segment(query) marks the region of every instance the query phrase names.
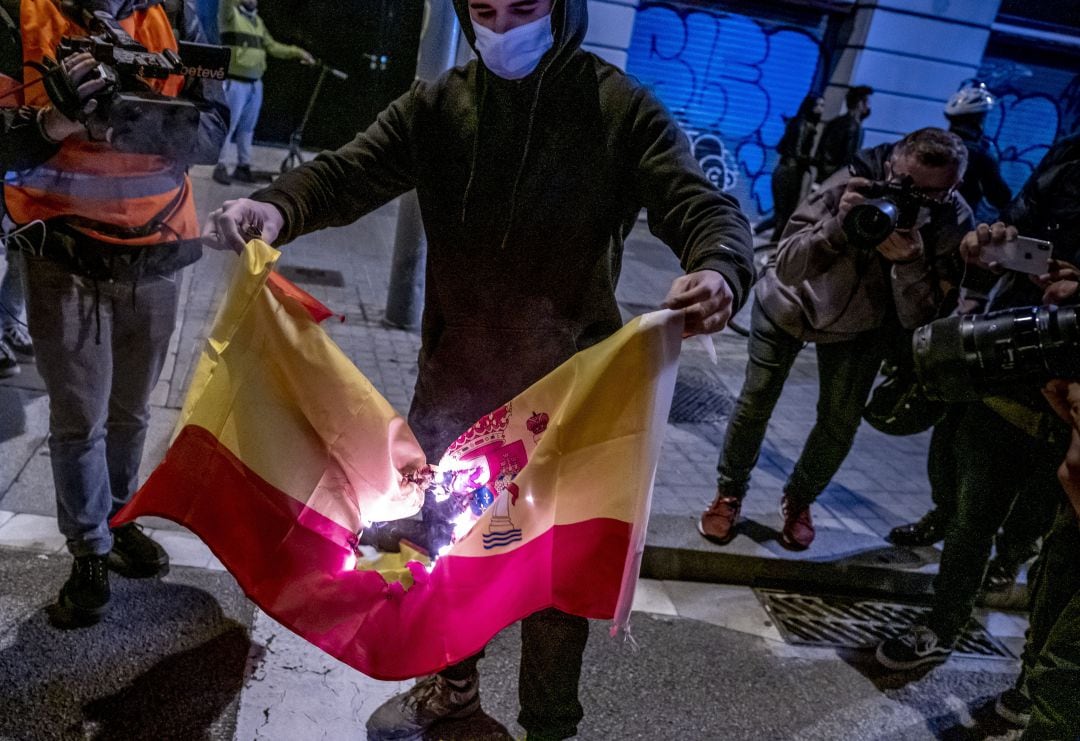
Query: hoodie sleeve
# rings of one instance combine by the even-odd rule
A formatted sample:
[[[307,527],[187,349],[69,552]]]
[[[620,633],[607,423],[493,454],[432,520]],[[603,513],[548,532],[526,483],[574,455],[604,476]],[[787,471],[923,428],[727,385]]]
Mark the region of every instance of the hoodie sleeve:
[[[284,215],[285,225],[274,245],[285,244],[304,234],[328,227],[347,225],[415,187],[415,157],[412,145],[412,133],[417,82],[410,90],[389,105],[367,129],[336,151],[322,153],[313,160],[281,176],[270,186],[253,194],[252,199],[275,205]]]
[[[635,174],[637,192],[648,213],[650,230],[675,251],[684,270],[689,272],[710,268],[722,274],[732,289],[736,310],[743,305],[754,280],[752,236],[748,222],[734,198],[718,190],[706,177],[692,154],[686,136],[663,106],[649,91],[642,88],[637,91],[631,112],[630,155],[636,165]]]

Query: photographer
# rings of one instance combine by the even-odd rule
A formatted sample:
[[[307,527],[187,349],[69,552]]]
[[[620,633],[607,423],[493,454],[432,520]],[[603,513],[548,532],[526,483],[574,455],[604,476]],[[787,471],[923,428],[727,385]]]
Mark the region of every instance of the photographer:
[[[878,662],[891,669],[901,670],[946,661],[970,616],[989,560],[993,538],[1012,509],[1045,510],[1056,505],[1062,495],[1056,472],[1069,442],[1069,431],[1047,405],[1035,384],[1020,384],[965,406],[955,435],[957,498],[956,509],[946,534],[938,575],[935,579],[933,608],[924,625],[913,626],[908,632],[880,644],[877,653]],[[1001,270],[991,253],[1016,239],[1017,234],[1049,240],[1059,261],[1047,274],[1033,276],[1010,270],[1004,271],[991,293],[987,311],[1051,304],[1076,303],[1078,285],[1070,266],[1080,261],[1080,136],[1072,136],[1054,145],[1003,215],[1003,223],[982,224],[963,238],[960,252],[968,263],[988,269]]]
[[[134,492],[149,414],[148,399],[163,366],[176,317],[179,270],[201,256],[195,207],[186,170],[188,163],[213,163],[224,136],[226,114],[216,82],[185,78],[169,59],[179,48],[169,21],[159,3],[101,0],[57,4],[48,0],[1,0],[6,15],[22,29],[0,53],[0,73],[17,82],[0,101],[4,109],[0,167],[9,171],[2,194],[10,217],[17,226],[44,223],[44,238],[25,241],[28,322],[40,371],[50,398],[50,449],[60,527],[75,563],[49,619],[63,628],[91,624],[102,618],[110,598],[107,566],[131,577],[154,576],[168,569],[165,551],[132,524],[110,531],[108,520]],[[74,53],[90,34],[101,32],[101,45],[120,39],[119,58],[136,58],[139,72],[104,66],[87,53]],[[195,8],[187,3],[185,28],[194,28]],[[165,69],[177,71],[149,79],[143,76]],[[144,66],[164,59],[154,71]]]
[[[699,532],[718,545],[730,542],[769,419],[794,360],[806,343],[817,344],[820,390],[816,423],[785,487],[781,505],[784,521],[780,544],[791,550],[805,550],[815,538],[809,506],[831,480],[849,451],[879,367],[896,334],[929,321],[937,314],[947,284],[958,285],[962,270],[956,247],[971,223],[970,210],[955,191],[966,166],[966,150],[959,138],[940,129],[928,128],[911,133],[900,141],[860,152],[850,171],[837,172],[795,212],[780,244],[777,259],[756,288],[746,379],[728,427],[719,464],[717,498],[699,520]],[[867,215],[876,226],[884,209],[897,212],[880,233],[871,237],[858,231]],[[886,200],[871,204],[868,198],[882,192]]]

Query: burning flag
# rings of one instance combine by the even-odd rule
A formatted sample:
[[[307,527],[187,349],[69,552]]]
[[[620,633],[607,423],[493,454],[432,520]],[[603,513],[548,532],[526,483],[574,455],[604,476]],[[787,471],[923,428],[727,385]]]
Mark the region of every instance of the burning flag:
[[[674,385],[682,327],[680,314],[664,311],[637,318],[605,342],[581,352],[463,433],[431,469],[407,425],[317,324],[330,313],[309,296],[271,272],[280,253],[260,241],[249,243],[200,361],[167,456],[112,524],[151,514],[172,519],[200,535],[255,603],[273,618],[345,663],[379,679],[402,679],[432,673],[478,652],[500,629],[547,606],[590,618],[615,618],[615,628],[626,626],[640,563],[654,475]],[[408,549],[371,562],[356,542],[365,523],[407,517],[420,509],[425,486],[457,505],[455,540],[433,564]]]

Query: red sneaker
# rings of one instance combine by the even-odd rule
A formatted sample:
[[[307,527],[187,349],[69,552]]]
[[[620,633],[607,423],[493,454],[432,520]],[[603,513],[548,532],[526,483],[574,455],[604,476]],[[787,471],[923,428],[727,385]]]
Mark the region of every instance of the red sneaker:
[[[698,527],[699,532],[707,539],[719,545],[725,545],[731,542],[737,534],[736,527],[741,508],[741,498],[729,495],[725,489],[719,487],[716,498],[712,504],[699,518]]]
[[[809,505],[798,505],[793,503],[787,493],[781,499],[781,513],[784,519],[784,524],[779,541],[782,546],[789,550],[796,551],[806,550],[813,542],[815,535],[815,531],[812,521]]]

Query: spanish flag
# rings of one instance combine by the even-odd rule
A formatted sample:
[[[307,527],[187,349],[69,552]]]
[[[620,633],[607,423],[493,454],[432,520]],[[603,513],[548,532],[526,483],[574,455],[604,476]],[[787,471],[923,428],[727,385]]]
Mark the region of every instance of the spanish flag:
[[[331,312],[272,271],[280,252],[257,240],[247,246],[199,363],[176,432],[163,462],[114,520],[114,526],[144,515],[164,516],[187,527],[204,540],[253,601],[270,616],[340,660],[375,678],[391,680],[430,674],[478,652],[499,630],[547,606],[589,618],[614,619],[614,629],[626,627],[643,548],[654,475],[674,386],[682,333],[682,315],[667,310],[639,317],[604,342],[578,354],[462,433],[432,470],[449,496],[464,496],[453,544],[433,563],[417,552],[368,559],[357,541],[365,523],[405,518],[418,512],[431,469],[408,426],[318,325]]]

